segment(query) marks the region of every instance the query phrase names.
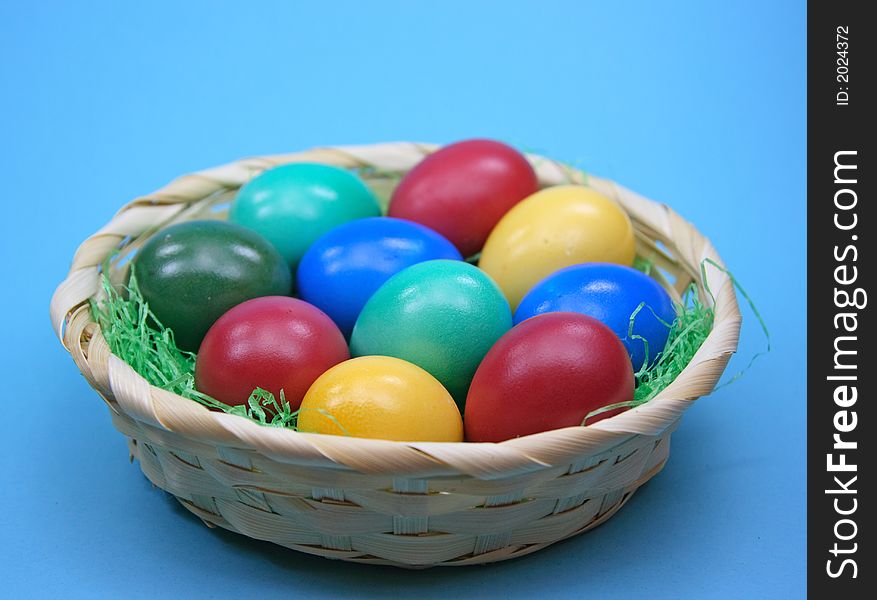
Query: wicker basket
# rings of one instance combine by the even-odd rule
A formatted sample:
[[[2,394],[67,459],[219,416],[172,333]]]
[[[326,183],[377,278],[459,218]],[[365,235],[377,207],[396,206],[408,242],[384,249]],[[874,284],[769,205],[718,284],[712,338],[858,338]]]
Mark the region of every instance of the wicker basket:
[[[401,175],[437,147],[425,144],[393,143],[368,146],[324,148],[296,154],[248,159],[179,178],[161,190],[131,202],[77,250],[69,274],[52,297],[51,312],[54,328],[84,376],[110,407],[114,424],[129,440],[130,452],[151,482],[170,493],[206,523],[311,554],[357,562],[415,567],[485,563],[519,557],[602,524],[624,505],[636,489],[660,471],[668,457],[670,436],[691,401],[711,392],[737,345],[741,319],[732,283],[723,271],[707,265],[706,272],[715,299],[705,291],[700,269],[706,257],[722,264],[711,243],[667,206],[649,201],[615,184],[537,156],[529,156],[543,186],[571,182],[589,185],[618,201],[630,215],[636,231],[638,254],[654,261],[668,290],[677,297],[694,281],[703,300],[715,308],[714,328],[685,371],[664,391],[644,405],[587,427],[571,427],[498,443],[408,443],[309,434],[260,426],[244,418],[211,411],[198,404],[150,385],[111,352],[90,314],[87,300],[99,294],[99,266],[112,252],[137,248],[160,226],[197,218],[224,218],[225,208],[240,186],[263,170],[283,163],[307,161],[361,169],[362,177],[385,198]],[[115,282],[127,275],[123,260],[109,274]]]

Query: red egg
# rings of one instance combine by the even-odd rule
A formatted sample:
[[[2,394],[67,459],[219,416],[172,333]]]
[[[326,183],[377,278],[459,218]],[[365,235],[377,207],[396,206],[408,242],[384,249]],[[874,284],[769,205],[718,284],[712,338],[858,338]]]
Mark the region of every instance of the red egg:
[[[613,404],[633,400],[634,376],[629,356],[621,340],[605,325],[593,318],[576,313],[556,312],[535,316],[517,325],[497,341],[480,364],[469,389],[464,415],[465,439],[472,442],[498,442],[516,437],[565,427],[581,425],[586,416],[593,410]],[[589,418],[588,425],[618,413],[625,409],[617,409]]]
[[[472,256],[482,248],[490,232],[504,214],[520,201],[539,190],[537,176],[524,155],[508,145],[491,140],[473,139],[447,145],[420,162],[403,178],[392,195],[389,207],[389,216],[411,220],[426,226],[442,234],[455,245],[464,257]]]
[[[349,358],[349,352],[344,337],[330,318],[314,306],[295,298],[276,296],[255,298],[239,304],[222,315],[209,329],[201,344],[196,360],[195,381],[198,390],[229,405],[244,405],[254,388],[260,387],[273,393],[278,400],[281,389],[293,410],[297,409],[310,386],[319,376],[331,367]]]

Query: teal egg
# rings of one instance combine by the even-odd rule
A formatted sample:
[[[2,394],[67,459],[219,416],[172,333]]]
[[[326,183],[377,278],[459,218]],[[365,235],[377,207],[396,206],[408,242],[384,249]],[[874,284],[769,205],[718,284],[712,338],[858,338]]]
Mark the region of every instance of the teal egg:
[[[513,324],[509,305],[497,284],[479,269],[465,262],[448,260],[431,260],[408,267],[387,280],[367,302],[357,320],[352,333],[350,345],[352,356],[383,355],[403,359],[422,367],[440,381],[462,408],[472,378],[481,361],[492,346]]]
[[[262,173],[241,187],[229,210],[229,220],[258,232],[275,246],[291,267],[295,268],[308,247],[320,236],[335,227],[352,220],[380,215],[380,208],[376,197],[356,175],[346,170],[322,164],[306,163],[294,163],[273,168]]]

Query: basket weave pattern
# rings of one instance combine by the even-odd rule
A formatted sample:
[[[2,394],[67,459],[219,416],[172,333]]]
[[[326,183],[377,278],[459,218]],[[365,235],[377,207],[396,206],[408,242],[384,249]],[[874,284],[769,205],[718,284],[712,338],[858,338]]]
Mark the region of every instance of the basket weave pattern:
[[[737,346],[741,318],[730,277],[707,263],[708,294],[700,270],[705,258],[722,263],[711,243],[667,206],[652,202],[616,184],[538,156],[529,156],[543,186],[572,182],[589,185],[619,202],[630,216],[637,234],[637,252],[658,266],[657,276],[676,299],[694,281],[703,301],[715,308],[714,328],[687,368],[674,382],[648,403],[590,426],[561,429],[493,444],[415,442],[409,443],[310,434],[260,426],[244,418],[211,411],[197,403],[152,386],[112,353],[90,313],[88,298],[101,298],[99,264],[120,248],[121,257],[139,247],[160,227],[195,218],[224,218],[226,207],[240,186],[265,169],[289,162],[319,162],[357,170],[377,194],[386,196],[402,174],[437,147],[429,144],[393,143],[368,146],[324,148],[295,154],[248,159],[179,178],[155,193],[132,201],[76,251],[69,275],[56,291],[50,309],[54,328],[84,376],[110,407],[115,427],[128,437],[130,451],[147,477],[207,523],[311,554],[359,562],[416,567],[484,563],[518,557],[599,525],[614,514],[639,486],[656,474],[667,461],[671,433],[692,401],[712,390]],[[123,282],[129,263],[117,260],[109,273],[112,281]]]

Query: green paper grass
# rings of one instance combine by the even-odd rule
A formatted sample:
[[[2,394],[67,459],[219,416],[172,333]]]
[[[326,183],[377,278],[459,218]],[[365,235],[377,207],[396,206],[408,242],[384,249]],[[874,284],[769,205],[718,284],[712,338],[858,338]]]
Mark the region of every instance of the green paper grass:
[[[262,425],[290,428],[295,428],[298,412],[292,411],[281,390],[279,401],[271,392],[258,387],[253,390],[245,405],[230,406],[198,391],[195,387],[194,371],[196,355],[178,348],[174,340],[173,332],[162,324],[149,309],[148,304],[140,293],[133,267],[128,285],[120,291],[111,284],[104,269],[102,285],[106,298],[100,302],[91,301],[92,312],[112,353],[124,361],[152,385],[195,401],[209,408],[244,417]]]
[[[595,416],[621,408],[632,408],[648,402],[673,382],[689,363],[711,331],[714,320],[714,311],[699,300],[696,285],[692,283],[682,296],[682,302],[677,304],[675,318],[672,323],[664,323],[670,330],[666,344],[653,362],[649,358],[649,348],[645,339],[633,334],[635,319],[642,310],[652,310],[643,303],[638,306],[631,315],[628,336],[634,339],[642,339],[646,346],[645,359],[642,368],[635,375],[636,386],[633,400],[609,405],[590,412],[581,424],[585,425]],[[635,267],[647,273],[651,266],[645,259],[638,258]]]
[[[702,303],[698,297],[696,285],[692,284],[683,296],[681,304],[677,305],[677,315],[672,324],[668,324],[670,331],[666,345],[652,365],[647,368],[649,351],[646,346],[646,359],[643,367],[636,375],[637,386],[634,393],[633,407],[646,402],[672,383],[689,363],[712,330],[714,315],[713,310]],[[631,317],[631,332],[636,314],[649,307],[640,306]]]

